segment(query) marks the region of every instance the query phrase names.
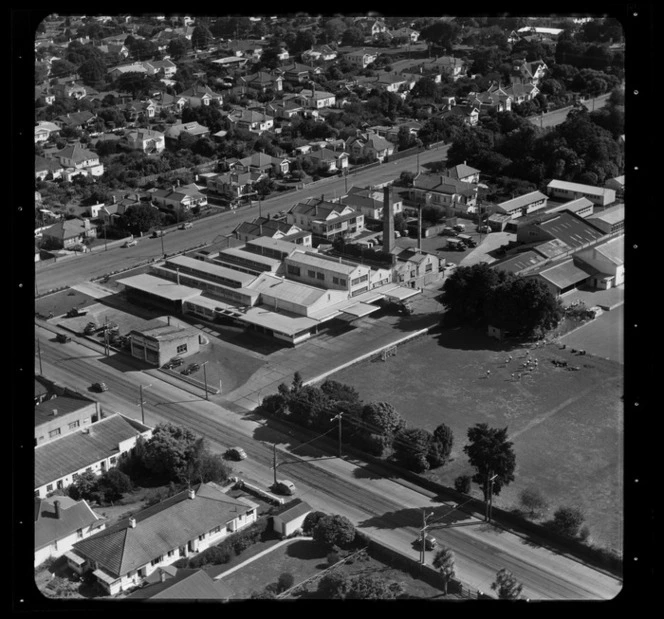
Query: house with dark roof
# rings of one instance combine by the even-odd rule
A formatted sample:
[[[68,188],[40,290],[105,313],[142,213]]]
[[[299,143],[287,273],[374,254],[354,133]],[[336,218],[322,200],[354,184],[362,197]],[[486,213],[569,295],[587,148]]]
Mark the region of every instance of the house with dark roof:
[[[245,172],[234,170],[206,177],[206,182],[207,188],[210,192],[215,194],[232,196],[231,201],[243,199],[250,200],[253,196],[257,195],[254,185],[260,180],[268,177],[265,173],[251,168],[249,171]]]
[[[178,97],[185,100],[190,106],[195,107],[203,105],[208,105],[215,100],[220,106],[223,102],[223,96],[220,94],[212,90],[209,86],[198,83],[188,89],[180,93]]]
[[[413,179],[413,187],[408,191],[409,198],[420,204],[441,206],[451,209],[459,209],[467,213],[474,213],[476,208],[477,194],[477,185],[461,181],[445,175],[428,174],[420,173]]]
[[[130,590],[144,583],[148,577],[159,568],[173,563],[179,559],[193,556],[218,543],[233,533],[246,527],[256,521],[258,505],[244,498],[234,499],[225,494],[220,487],[213,483],[202,483],[149,507],[92,536],[76,543],[68,555],[68,565],[79,573],[92,572],[101,586],[111,595]]]
[[[129,600],[140,599],[163,600],[220,600],[226,597],[223,590],[204,569],[189,569],[168,566],[159,568],[146,579],[146,584],[124,597]]]
[[[349,137],[346,142],[346,149],[352,157],[368,157],[382,162],[388,157],[394,153],[395,145],[388,140],[375,133],[368,132]]]
[[[275,174],[287,174],[290,167],[290,163],[287,157],[274,157],[261,152],[254,152],[249,156],[238,160],[231,164],[230,168],[242,172],[246,172],[253,170],[272,175]]]
[[[62,220],[56,223],[42,231],[42,237],[44,241],[48,240],[55,248],[68,250],[82,244],[87,239],[93,239],[97,237],[97,228],[91,224],[88,218],[80,219]]]
[[[229,128],[238,128],[260,134],[273,128],[274,124],[274,118],[266,113],[253,110],[242,110],[242,111],[229,114],[226,118],[229,124]]]
[[[97,177],[103,175],[104,171],[104,167],[96,153],[86,149],[78,142],[66,146],[62,149],[54,153],[54,158],[58,160],[63,169],[62,174],[66,181],[78,175]]]
[[[237,86],[251,89],[259,93],[264,93],[269,90],[277,91],[281,91],[283,86],[283,79],[281,75],[269,73],[264,71],[260,71],[244,76],[239,76],[237,80]]]
[[[96,118],[95,114],[87,110],[84,110],[80,112],[73,112],[62,115],[55,118],[54,122],[62,128],[68,127],[81,129],[84,128]]]
[[[324,45],[316,45],[309,49],[302,52],[301,56],[304,63],[312,63],[316,61],[328,61],[333,60],[338,56],[337,52],[328,45],[322,44]]]
[[[92,472],[99,475],[111,468],[117,463],[119,457],[133,448],[139,435],[148,440],[152,435],[152,429],[135,420],[116,413],[80,429],[34,447],[34,480],[35,496],[44,498],[57,489],[67,488],[84,472]]]
[[[479,183],[480,170],[468,165],[464,162],[460,164],[446,168],[445,175],[456,180],[469,183]]]
[[[177,140],[182,133],[195,137],[199,137],[209,135],[210,131],[209,128],[202,125],[195,121],[175,124],[165,130],[165,139]]]
[[[256,238],[265,237],[280,239],[300,244],[311,245],[311,233],[301,228],[282,219],[271,219],[264,217],[258,217],[251,221],[244,221],[240,223],[234,228],[233,233],[237,239],[247,242]],[[309,243],[305,243],[303,237],[307,237]]]
[[[93,511],[85,500],[76,501],[66,496],[56,496],[48,498],[34,498],[34,567],[39,566],[47,560],[61,557],[71,550],[74,544],[95,534],[106,527],[106,520]]]
[[[462,118],[463,122],[469,126],[474,126],[478,123],[479,117],[479,109],[472,105],[454,105],[449,109],[444,111],[439,114],[439,118],[446,118],[452,116],[457,116]]]
[[[150,192],[153,203],[163,208],[173,211],[180,208],[186,211],[196,207],[202,207],[207,205],[207,197],[195,183],[189,183],[191,184],[174,186],[170,189],[156,189],[150,190]]]
[[[319,170],[329,173],[335,173],[348,168],[348,164],[349,154],[343,151],[336,151],[329,148],[321,148],[323,149],[314,150],[303,156],[308,158],[316,164]]]
[[[44,180],[50,177],[51,179],[61,178],[64,171],[59,161],[52,157],[47,157],[35,156],[35,179]]]

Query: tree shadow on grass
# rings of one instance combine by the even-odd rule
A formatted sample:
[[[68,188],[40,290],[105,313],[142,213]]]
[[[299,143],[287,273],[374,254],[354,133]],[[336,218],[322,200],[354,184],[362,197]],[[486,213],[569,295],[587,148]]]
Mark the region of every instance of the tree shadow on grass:
[[[486,350],[496,352],[508,352],[517,348],[523,348],[523,343],[511,341],[501,341],[490,337],[483,331],[466,327],[447,327],[439,330],[437,334],[437,340],[440,345],[445,348],[463,350]]]
[[[359,466],[353,470],[353,477],[357,479],[389,479],[398,478],[401,476],[396,472],[389,468],[383,468],[376,465],[368,464]]]
[[[290,557],[305,560],[317,559],[326,557],[329,551],[324,545],[314,541],[308,540],[298,540],[288,545],[286,549],[286,555]]]

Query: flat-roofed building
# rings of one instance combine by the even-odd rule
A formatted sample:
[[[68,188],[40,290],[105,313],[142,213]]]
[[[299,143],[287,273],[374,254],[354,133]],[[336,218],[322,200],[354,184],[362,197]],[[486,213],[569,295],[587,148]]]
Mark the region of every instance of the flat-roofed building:
[[[253,274],[258,274],[262,272],[276,273],[282,265],[282,261],[277,259],[252,253],[240,247],[221,249],[215,256],[209,259],[214,263],[243,272]]]
[[[617,204],[617,205],[610,207],[603,211],[588,217],[588,221],[594,226],[600,229],[606,234],[610,234],[623,231],[625,226],[625,209],[624,204]]]
[[[302,248],[293,242],[289,242],[284,240],[265,237],[258,237],[258,238],[247,241],[244,248],[249,252],[277,259],[282,260],[293,252]]]
[[[319,254],[296,251],[284,259],[285,275],[290,279],[321,287],[327,289],[341,290],[345,291],[351,296],[355,296],[369,289],[371,268],[367,266],[337,259]]]
[[[605,187],[599,187],[554,179],[547,184],[547,193],[553,198],[560,198],[570,200],[585,197],[596,205],[602,206],[606,206],[614,202],[616,198],[616,190]]]
[[[198,334],[192,329],[173,324],[164,324],[164,325],[142,330],[131,330],[129,334],[130,350],[132,356],[159,368],[174,357],[185,357],[197,353],[200,349],[200,342]]]
[[[169,314],[176,314],[182,311],[183,302],[198,296],[202,293],[201,289],[176,283],[148,273],[141,274],[118,280],[118,284],[122,287],[122,291],[129,301],[141,305],[147,305],[165,309]]]
[[[564,211],[569,211],[580,217],[586,218],[593,214],[594,208],[594,204],[588,199],[584,197],[581,197],[546,210],[549,213]]]
[[[507,215],[512,219],[515,219],[546,207],[548,198],[542,193],[538,191],[534,191],[514,198],[496,205],[495,212],[500,214]]]
[[[83,472],[90,472],[99,475],[116,465],[120,456],[133,448],[139,435],[148,440],[152,435],[152,429],[135,420],[116,413],[76,432],[69,433],[54,440],[38,445],[34,448],[34,480],[35,496],[42,498],[48,496],[57,489],[64,489],[74,483]]]

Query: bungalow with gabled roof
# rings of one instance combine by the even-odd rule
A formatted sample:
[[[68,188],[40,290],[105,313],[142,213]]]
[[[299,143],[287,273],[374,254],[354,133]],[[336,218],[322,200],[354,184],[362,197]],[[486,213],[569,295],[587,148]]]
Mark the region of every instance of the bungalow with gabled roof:
[[[413,186],[409,191],[409,197],[415,202],[426,205],[436,205],[456,209],[460,209],[467,213],[475,212],[477,196],[477,185],[465,182],[444,175],[428,174],[419,173],[413,180]]]
[[[256,521],[258,505],[244,498],[234,499],[225,494],[218,485],[211,483],[202,483],[142,510],[112,526],[84,540],[78,541],[68,555],[68,566],[80,573],[91,572],[108,594],[112,595],[132,589],[144,583],[148,576],[160,568],[171,564],[179,559],[195,555],[218,543],[233,533],[246,527]]]
[[[185,100],[190,106],[195,107],[202,105],[208,105],[215,100],[220,106],[223,102],[223,98],[222,95],[213,91],[209,86],[200,84],[194,84],[193,86],[179,94],[179,97]]]
[[[207,205],[207,196],[201,192],[200,188],[194,183],[187,184],[189,185],[174,186],[170,189],[156,189],[150,190],[152,201],[159,206],[164,207],[172,211],[179,207],[186,210]]]

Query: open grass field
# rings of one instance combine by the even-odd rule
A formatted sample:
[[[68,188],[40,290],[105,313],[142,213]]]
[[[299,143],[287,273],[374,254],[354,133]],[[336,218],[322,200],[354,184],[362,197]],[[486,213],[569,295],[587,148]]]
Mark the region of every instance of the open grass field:
[[[456,476],[474,473],[463,452],[468,428],[483,421],[491,427],[508,428],[508,437],[513,441],[517,465],[514,482],[495,497],[494,505],[504,509],[518,508],[520,491],[528,487],[538,487],[550,505],[544,520],[550,519],[560,505],[578,507],[584,512],[592,543],[622,552],[623,518],[623,367],[619,363],[590,355],[580,356],[553,343],[533,350],[529,354],[538,360],[537,370],[518,379],[511,376],[526,359],[526,348],[507,350],[499,343],[477,332],[448,329],[400,346],[396,355],[385,361],[367,361],[336,373],[330,378],[357,388],[363,401],[386,401],[393,405],[410,426],[433,430],[443,422],[454,432],[453,460],[447,466],[426,474],[452,488]],[[567,361],[570,366],[579,366],[579,371],[570,371],[554,366],[551,359]]]

